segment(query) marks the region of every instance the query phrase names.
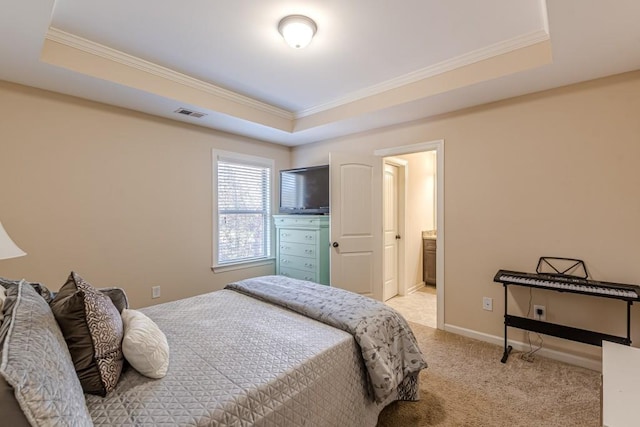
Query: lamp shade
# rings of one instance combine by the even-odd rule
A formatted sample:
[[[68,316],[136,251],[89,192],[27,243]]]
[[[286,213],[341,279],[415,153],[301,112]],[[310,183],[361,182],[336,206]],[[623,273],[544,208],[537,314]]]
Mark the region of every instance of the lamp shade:
[[[290,15],[283,18],[278,25],[278,29],[285,40],[291,47],[298,49],[306,47],[311,41],[316,32],[317,27],[314,21],[306,16],[298,15]]]
[[[0,259],[6,259],[18,257],[26,255],[26,253],[19,248],[12,240],[6,232],[2,225],[0,221]]]

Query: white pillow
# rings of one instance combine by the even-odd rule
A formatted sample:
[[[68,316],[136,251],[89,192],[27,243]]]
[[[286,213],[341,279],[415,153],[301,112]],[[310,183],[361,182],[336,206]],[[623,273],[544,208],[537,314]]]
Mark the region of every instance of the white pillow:
[[[121,314],[124,328],[124,336],[122,344],[122,348],[124,356],[131,366],[144,375],[151,378],[161,378],[165,376],[167,372],[169,363],[169,350],[168,343],[164,334],[152,320],[142,313],[136,310],[128,309],[124,309]]]

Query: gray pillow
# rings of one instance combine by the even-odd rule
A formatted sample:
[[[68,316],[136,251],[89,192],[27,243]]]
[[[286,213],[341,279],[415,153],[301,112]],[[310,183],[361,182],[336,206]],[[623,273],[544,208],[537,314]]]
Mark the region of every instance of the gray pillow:
[[[6,331],[1,353],[0,374],[13,389],[15,397],[25,417],[32,425],[53,426],[61,425],[90,426],[92,422],[86,406],[82,388],[75,372],[73,363],[63,337],[49,306],[43,297],[30,285],[23,281],[16,286],[8,286],[7,291],[10,310],[5,310],[6,319],[1,328]],[[11,322],[10,328],[5,324]]]
[[[128,309],[129,307],[128,299],[124,290],[120,288],[114,287],[109,288],[99,288],[98,290],[105,295],[109,297],[114,305],[117,309],[120,314],[124,309]]]
[[[3,420],[13,427],[29,427],[31,426],[21,409],[19,404],[15,397],[14,390],[6,381],[2,375],[0,375],[0,413]],[[2,311],[7,313],[6,320],[0,327],[0,361],[2,358],[2,348],[11,323],[12,313],[15,306],[18,285],[12,285],[16,290],[15,292],[9,292],[9,295],[5,301]]]
[[[123,309],[129,308],[128,299],[124,290],[117,287],[109,287],[107,288],[99,288],[99,290],[110,298],[117,309],[121,314]],[[30,284],[48,303],[51,303],[56,293],[50,291],[45,285],[35,282],[29,282],[23,279],[25,284],[26,283]],[[22,280],[16,280],[0,277],[0,284],[6,288],[13,286],[17,286]],[[0,322],[2,317],[0,314]]]
[[[7,279],[0,277],[0,284],[6,288],[12,286],[16,286],[22,282],[31,285],[35,290],[39,294],[44,298],[47,303],[51,302],[53,298],[52,292],[44,285],[40,283],[34,282],[29,282],[24,279],[18,280]]]

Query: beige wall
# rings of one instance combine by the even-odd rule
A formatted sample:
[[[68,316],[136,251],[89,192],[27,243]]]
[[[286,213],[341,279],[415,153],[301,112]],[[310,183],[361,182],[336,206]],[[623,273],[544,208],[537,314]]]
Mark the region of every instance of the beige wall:
[[[498,336],[502,334],[502,287],[491,281],[498,268],[532,271],[540,255],[577,257],[586,260],[593,278],[626,283],[640,283],[640,198],[637,189],[640,179],[640,120],[640,71],[475,108],[436,118],[315,144],[290,149],[7,83],[0,83],[0,219],[10,234],[29,256],[0,262],[0,275],[40,281],[57,290],[72,268],[98,286],[120,285],[127,289],[134,306],[142,306],[218,289],[233,279],[274,272],[272,266],[218,274],[211,273],[211,147],[273,157],[277,168],[327,163],[329,150],[371,153],[376,149],[445,139],[445,324]],[[547,305],[547,320],[618,334],[624,334],[624,305],[619,302],[573,295],[533,291],[533,303]],[[544,345],[596,357],[600,349],[548,338]],[[526,311],[530,295],[524,290],[514,292],[512,312]],[[640,343],[640,313],[634,305],[632,325],[634,342]],[[494,297],[494,312],[482,311],[482,296]],[[152,285],[162,285],[162,299],[150,300]],[[516,330],[510,336],[522,339]]]
[[[65,96],[0,81],[0,220],[17,244],[29,254],[25,257],[0,261],[0,276],[40,281],[55,290],[61,286],[72,268],[96,286],[121,286],[126,289],[132,305],[138,307],[185,297],[222,288],[228,282],[245,277],[274,273],[274,266],[268,266],[214,274],[211,270],[212,244],[211,149],[215,148],[274,158],[276,170],[290,167],[290,149]],[[160,299],[151,300],[151,288],[159,284],[163,293]]]
[[[640,119],[640,71],[487,105],[436,118],[296,148],[292,154],[293,165],[325,163],[331,150],[370,153],[377,149],[444,139],[445,143],[445,324],[502,337],[503,319],[502,287],[491,280],[499,268],[533,272],[539,256],[576,257],[586,261],[593,279],[640,284],[640,198],[637,193],[640,182]],[[551,292],[533,291],[533,303],[547,305],[547,320],[624,336],[624,303],[597,298]],[[601,353],[599,348],[548,337],[544,347],[557,348],[596,358]],[[526,311],[529,300],[528,291],[515,291],[511,313]],[[636,345],[640,343],[640,311],[636,305],[633,310],[632,331]],[[494,312],[482,311],[482,296],[494,297]],[[520,331],[512,331],[510,337],[523,340]]]

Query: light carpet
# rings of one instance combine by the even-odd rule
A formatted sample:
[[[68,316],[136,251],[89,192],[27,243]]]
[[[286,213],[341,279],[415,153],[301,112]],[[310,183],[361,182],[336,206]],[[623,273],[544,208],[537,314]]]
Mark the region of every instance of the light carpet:
[[[501,363],[502,347],[409,322],[429,365],[420,375],[420,402],[395,402],[384,409],[379,418],[378,427],[417,426],[488,426],[493,427],[510,426],[576,426],[587,427],[600,425],[600,373],[538,356],[530,363],[519,358],[520,353],[514,351],[505,365]]]

